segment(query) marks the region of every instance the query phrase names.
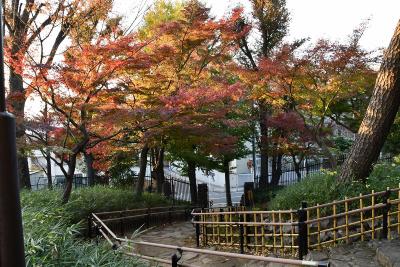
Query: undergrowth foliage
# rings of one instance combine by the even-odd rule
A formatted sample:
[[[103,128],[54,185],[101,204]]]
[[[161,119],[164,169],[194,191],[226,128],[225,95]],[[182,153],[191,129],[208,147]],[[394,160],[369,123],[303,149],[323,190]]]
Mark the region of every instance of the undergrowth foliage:
[[[113,251],[107,244],[96,244],[79,238],[83,225],[84,219],[92,212],[159,206],[170,204],[166,199],[161,196],[153,194],[144,194],[140,199],[128,191],[97,186],[96,187],[81,189],[74,192],[69,203],[62,205],[59,196],[61,192],[57,191],[44,190],[35,192],[22,192],[21,199],[23,210],[24,235],[27,266],[139,266],[143,265],[137,259],[125,257],[117,251]]]
[[[376,164],[371,174],[368,178],[365,184],[355,181],[346,184],[338,183],[336,178],[337,172],[327,172],[320,174],[312,175],[300,182],[282,189],[277,192],[268,205],[268,209],[274,210],[285,209],[298,209],[300,206],[302,201],[306,201],[309,206],[331,202],[334,200],[340,200],[349,197],[357,196],[361,193],[366,194],[371,193],[372,189],[376,192],[385,191],[387,187],[394,188],[399,187],[400,179],[400,158],[395,158],[394,163],[388,163]]]

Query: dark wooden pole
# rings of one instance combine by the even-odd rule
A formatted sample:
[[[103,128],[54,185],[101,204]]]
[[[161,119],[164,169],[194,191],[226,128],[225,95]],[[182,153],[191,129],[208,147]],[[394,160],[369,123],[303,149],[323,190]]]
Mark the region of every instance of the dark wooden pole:
[[[21,210],[19,195],[19,190],[17,170],[16,139],[16,129],[15,118],[13,115],[6,112],[5,90],[4,67],[3,35],[4,31],[3,26],[3,2],[0,0],[0,267],[6,267],[10,266],[21,267],[25,266],[24,246],[22,225]]]

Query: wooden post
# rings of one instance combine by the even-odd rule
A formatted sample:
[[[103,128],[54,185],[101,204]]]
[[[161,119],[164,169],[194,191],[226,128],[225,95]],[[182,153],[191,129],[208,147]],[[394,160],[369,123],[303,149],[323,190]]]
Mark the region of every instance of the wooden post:
[[[88,233],[87,235],[89,239],[92,237],[92,217],[90,214],[87,218],[88,222],[88,230],[87,234]]]
[[[240,253],[243,254],[244,254],[244,225],[242,224],[243,222],[243,216],[241,213],[239,216],[239,222],[240,220],[241,224],[239,224],[239,231],[240,247]]]
[[[301,205],[301,209],[298,210],[298,221],[299,219],[298,226],[298,230],[299,232],[298,237],[299,255],[299,259],[303,261],[303,257],[308,253],[308,240],[307,229],[307,225],[305,222],[307,218],[307,213],[305,209],[307,208],[307,203],[302,201]]]
[[[196,236],[196,243],[197,247],[200,247],[200,227],[199,223],[197,223],[195,224]],[[200,220],[200,218],[197,214],[194,219],[195,219],[195,221],[199,222]]]

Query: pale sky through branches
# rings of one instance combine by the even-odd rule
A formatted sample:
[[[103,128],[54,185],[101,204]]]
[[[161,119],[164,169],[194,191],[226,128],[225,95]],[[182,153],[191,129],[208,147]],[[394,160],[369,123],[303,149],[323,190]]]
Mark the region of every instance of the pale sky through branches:
[[[287,0],[287,6],[291,14],[290,33],[289,40],[304,38],[310,37],[312,41],[322,37],[334,40],[343,40],[352,33],[352,30],[365,20],[370,18],[369,26],[361,42],[364,48],[369,49],[386,48],[392,35],[397,22],[400,18],[400,0],[294,0]],[[246,11],[250,12],[250,5],[248,0],[201,0],[209,6],[213,15],[220,17],[230,10],[238,5],[244,6]],[[145,2],[145,0],[115,0],[116,6],[116,10],[122,14],[129,15],[133,8],[141,3]],[[147,0],[150,4],[153,0]]]

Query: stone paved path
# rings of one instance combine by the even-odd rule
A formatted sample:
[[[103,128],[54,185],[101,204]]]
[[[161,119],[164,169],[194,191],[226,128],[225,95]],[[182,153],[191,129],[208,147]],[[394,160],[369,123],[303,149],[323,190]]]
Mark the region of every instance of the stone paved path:
[[[172,224],[150,230],[142,234],[134,240],[166,244],[179,246],[196,247],[195,230],[191,223],[187,222],[181,222]],[[238,266],[254,267],[258,266],[263,267],[283,267],[287,265],[268,263],[264,263],[257,261],[250,261],[203,254],[188,252],[184,252],[180,263],[190,264],[194,266],[223,267],[240,267]],[[170,260],[172,255],[175,251],[168,249],[157,248],[149,246],[139,245],[141,246],[136,246],[136,252],[142,255],[153,256],[164,259]],[[153,263],[150,263],[150,266],[171,266]],[[207,249],[216,249],[212,247]]]
[[[344,245],[318,252],[312,252],[306,257],[313,260],[329,260],[331,267],[380,267],[378,266],[387,267],[400,267],[400,240],[380,240],[382,241],[374,240],[376,241],[362,242],[358,242],[351,245]]]
[[[400,267],[400,240],[394,240],[390,241],[384,240],[380,241],[359,242],[351,245],[343,245],[323,251],[314,251],[307,255],[306,260],[324,261],[329,260],[331,267]],[[181,222],[149,230],[134,239],[136,240],[179,246],[191,247],[196,248],[195,234],[195,230],[190,222]],[[180,262],[195,266],[220,267],[237,267],[241,266],[252,267],[260,266],[273,267],[294,266],[270,263],[269,264],[255,261],[249,261],[217,256],[188,252],[184,252],[183,257]],[[135,247],[135,252],[139,254],[170,260],[174,250],[157,248],[150,246],[141,245]],[[148,266],[171,266],[152,262]],[[216,248],[210,247],[206,249],[214,250]]]

